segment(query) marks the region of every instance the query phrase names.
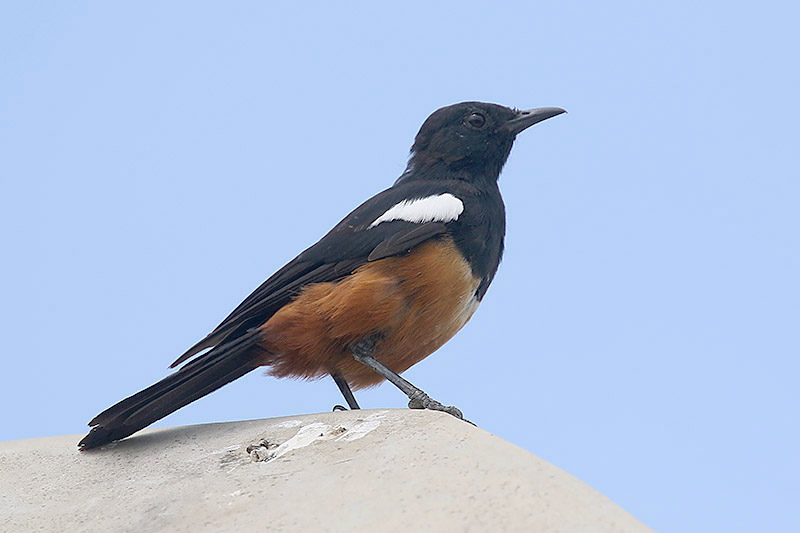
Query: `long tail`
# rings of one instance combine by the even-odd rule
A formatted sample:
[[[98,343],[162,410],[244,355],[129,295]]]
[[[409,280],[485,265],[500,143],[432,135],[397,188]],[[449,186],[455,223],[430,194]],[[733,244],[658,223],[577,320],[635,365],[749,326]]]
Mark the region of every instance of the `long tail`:
[[[123,400],[99,414],[88,424],[94,428],[77,444],[80,450],[95,448],[126,437],[232,381],[258,368],[253,350],[257,337],[257,331],[253,330],[227,343],[218,346],[187,364],[177,371],[151,386]]]

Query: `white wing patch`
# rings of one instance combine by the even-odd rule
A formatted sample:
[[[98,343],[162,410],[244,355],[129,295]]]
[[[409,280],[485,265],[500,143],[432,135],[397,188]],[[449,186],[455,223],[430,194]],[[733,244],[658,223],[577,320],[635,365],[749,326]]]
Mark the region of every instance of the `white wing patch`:
[[[464,208],[463,203],[460,199],[449,193],[410,200],[403,200],[392,207],[370,224],[369,228],[373,228],[383,222],[388,222],[396,220],[402,220],[414,223],[441,222],[450,222],[458,219]]]

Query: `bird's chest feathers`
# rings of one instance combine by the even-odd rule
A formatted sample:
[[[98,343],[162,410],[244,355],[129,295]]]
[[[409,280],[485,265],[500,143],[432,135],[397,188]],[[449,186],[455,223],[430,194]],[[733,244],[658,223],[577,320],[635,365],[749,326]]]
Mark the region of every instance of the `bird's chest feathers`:
[[[423,244],[405,257],[393,258],[382,263],[381,268],[386,274],[398,280],[396,296],[403,304],[395,321],[387,333],[401,344],[417,345],[424,351],[433,351],[446,342],[466,324],[480,305],[476,294],[481,280],[474,275],[470,266],[450,238],[439,240]]]

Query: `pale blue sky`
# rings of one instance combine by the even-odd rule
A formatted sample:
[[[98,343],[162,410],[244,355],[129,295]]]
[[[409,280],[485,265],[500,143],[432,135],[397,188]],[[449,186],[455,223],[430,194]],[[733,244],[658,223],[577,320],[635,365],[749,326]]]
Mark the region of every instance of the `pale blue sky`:
[[[1,440],[83,432],[87,421],[110,404],[166,375],[166,365],[208,331],[268,275],[313,242],[359,202],[390,185],[404,168],[409,146],[421,122],[437,107],[464,100],[484,100],[517,107],[562,106],[571,113],[540,124],[520,136],[501,180],[508,211],[507,253],[494,284],[472,322],[451,342],[406,375],[438,400],[457,405],[478,425],[573,473],[660,531],[787,531],[800,529],[798,378],[800,371],[800,185],[798,181],[798,15],[791,3],[612,2],[507,3],[298,4],[173,2],[114,5],[99,2],[5,3],[0,10],[0,210],[3,250],[0,319],[4,348]],[[161,426],[322,412],[342,401],[333,382],[282,382],[253,373],[160,422]],[[389,384],[357,396],[364,407],[403,407],[405,397]]]

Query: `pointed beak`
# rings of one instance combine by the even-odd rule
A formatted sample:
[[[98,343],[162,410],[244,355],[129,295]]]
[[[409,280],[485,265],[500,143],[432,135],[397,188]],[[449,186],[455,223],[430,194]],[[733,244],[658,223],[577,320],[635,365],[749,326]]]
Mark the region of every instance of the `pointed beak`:
[[[519,111],[517,116],[506,123],[503,127],[507,130],[516,135],[531,126],[538,123],[561,114],[566,113],[566,110],[556,107],[544,107],[527,110]]]

